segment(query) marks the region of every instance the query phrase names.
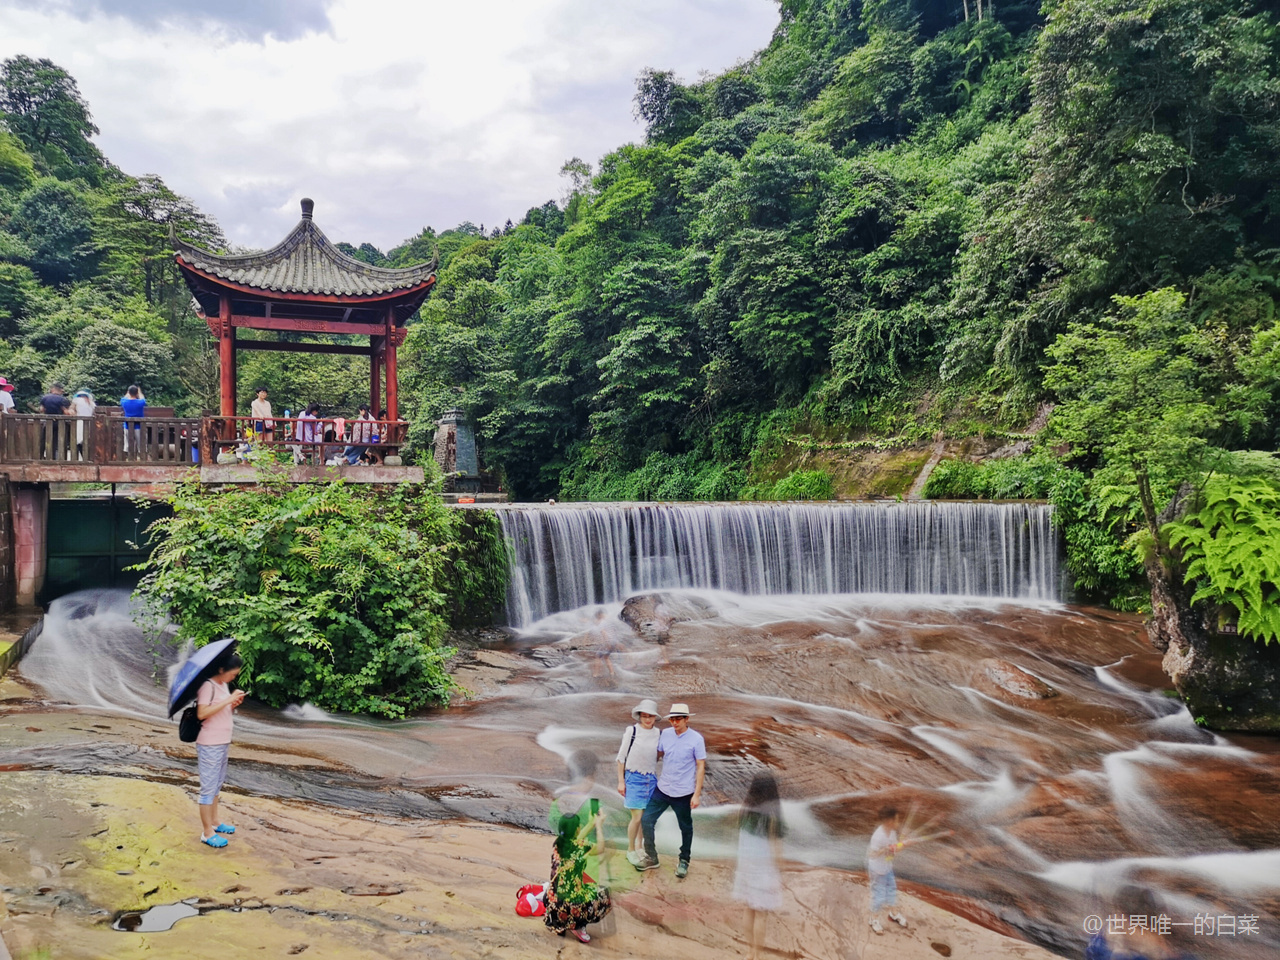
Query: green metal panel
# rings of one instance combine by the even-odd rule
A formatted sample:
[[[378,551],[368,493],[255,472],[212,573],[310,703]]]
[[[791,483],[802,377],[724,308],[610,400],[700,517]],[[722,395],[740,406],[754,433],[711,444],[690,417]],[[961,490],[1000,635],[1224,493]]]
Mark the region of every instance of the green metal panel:
[[[169,505],[159,502],[141,502],[123,498],[105,498],[49,500],[46,578],[40,602],[46,603],[57,597],[76,590],[100,587],[133,587],[140,574],[124,569],[142,560],[150,551],[146,530],[154,520],[170,514]]]

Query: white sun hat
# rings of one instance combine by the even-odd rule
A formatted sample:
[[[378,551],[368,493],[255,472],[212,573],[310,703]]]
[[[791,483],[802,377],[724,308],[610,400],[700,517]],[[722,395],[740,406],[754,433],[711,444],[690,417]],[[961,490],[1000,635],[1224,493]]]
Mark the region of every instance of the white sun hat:
[[[651,714],[656,717],[659,716],[659,709],[654,699],[643,699],[637,706],[632,709],[631,713],[632,719],[638,721],[641,713]]]

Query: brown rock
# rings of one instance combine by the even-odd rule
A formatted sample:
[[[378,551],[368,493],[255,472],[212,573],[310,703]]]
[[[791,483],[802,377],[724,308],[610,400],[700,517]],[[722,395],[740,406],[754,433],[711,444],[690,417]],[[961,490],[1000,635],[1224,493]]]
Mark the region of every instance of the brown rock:
[[[1025,699],[1042,700],[1058,696],[1058,692],[1048,684],[1024,670],[1005,660],[990,658],[980,661],[979,666],[983,677],[1002,690],[1006,692]]]

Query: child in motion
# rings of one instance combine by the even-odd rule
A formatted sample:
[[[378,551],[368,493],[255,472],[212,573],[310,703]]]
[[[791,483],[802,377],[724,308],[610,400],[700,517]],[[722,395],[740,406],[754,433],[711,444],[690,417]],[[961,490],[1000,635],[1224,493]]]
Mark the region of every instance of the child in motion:
[[[641,816],[657,784],[657,754],[660,732],[656,726],[658,706],[653,699],[643,699],[631,712],[634,723],[625,729],[617,756],[618,778],[617,790],[624,798],[624,805],[630,812],[627,860],[634,866],[644,858],[641,843]]]
[[[747,930],[750,947],[749,960],[759,960],[762,953],[767,913],[778,911],[782,905],[782,888],[779,867],[781,860],[781,842],[784,832],[778,786],[772,774],[766,771],[756,775],[750,784],[739,818],[739,836],[737,868],[732,894],[733,898],[745,904],[747,909]]]
[[[233,692],[227,686],[239,675],[243,662],[238,653],[230,653],[220,665],[221,669],[201,685],[197,694],[197,715],[202,724],[196,743],[200,785],[199,805],[202,828],[201,842],[213,848],[227,847],[226,835],[235,833],[235,827],[219,821],[218,795],[225,780],[233,725],[233,711],[242,704],[246,694],[240,690]]]
[[[871,837],[868,853],[868,871],[870,883],[871,913],[871,928],[878,934],[884,934],[882,919],[895,922],[905,928],[908,923],[896,906],[896,882],[893,869],[893,861],[897,852],[918,841],[911,839],[899,839],[899,829],[901,825],[901,815],[894,806],[884,806],[878,813],[879,824]]]

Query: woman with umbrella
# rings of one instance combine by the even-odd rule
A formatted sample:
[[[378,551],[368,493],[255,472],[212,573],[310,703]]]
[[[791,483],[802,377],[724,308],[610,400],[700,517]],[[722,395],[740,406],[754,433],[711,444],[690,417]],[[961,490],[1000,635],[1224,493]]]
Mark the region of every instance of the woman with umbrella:
[[[228,639],[209,644],[197,651],[179,669],[171,689],[170,716],[194,696],[196,701],[196,715],[201,725],[196,741],[200,786],[199,804],[202,829],[200,841],[211,847],[220,848],[227,846],[226,835],[233,834],[236,828],[220,821],[218,813],[218,795],[225,780],[233,725],[233,711],[244,701],[245,693],[239,690],[232,692],[228,686],[239,674],[243,661],[235,650],[235,641]]]

